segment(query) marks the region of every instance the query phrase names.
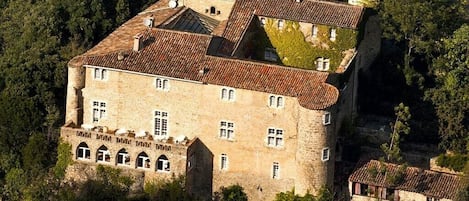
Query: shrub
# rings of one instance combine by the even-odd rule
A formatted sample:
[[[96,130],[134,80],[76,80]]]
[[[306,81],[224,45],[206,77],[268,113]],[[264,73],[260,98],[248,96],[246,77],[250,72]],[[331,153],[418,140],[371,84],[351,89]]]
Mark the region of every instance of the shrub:
[[[451,169],[455,171],[462,171],[468,160],[468,156],[462,154],[458,154],[450,155],[440,154],[442,155],[439,155],[436,161],[437,165]]]

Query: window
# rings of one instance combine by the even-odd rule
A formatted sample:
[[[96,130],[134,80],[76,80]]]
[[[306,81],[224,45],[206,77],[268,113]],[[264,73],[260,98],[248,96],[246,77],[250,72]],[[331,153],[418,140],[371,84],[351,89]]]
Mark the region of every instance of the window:
[[[154,120],[154,134],[155,136],[160,138],[163,137],[167,137],[168,135],[168,114],[167,112],[159,111],[155,111]]]
[[[270,61],[277,61],[278,58],[276,52],[274,48],[265,48],[264,55],[264,59]]]
[[[331,116],[330,112],[325,112],[323,115],[323,125],[329,125],[331,122]]]
[[[317,25],[313,25],[312,28],[312,36],[313,38],[317,38],[318,30],[318,29]]]
[[[330,59],[324,58],[320,57],[322,58],[317,58],[316,61],[317,70],[322,71],[328,71],[329,69],[330,63]]]
[[[170,163],[168,159],[165,155],[162,155],[158,158],[157,163],[157,171],[160,172],[170,172]]]
[[[441,199],[436,198],[428,197],[425,199],[428,201],[438,201]]]
[[[106,103],[104,102],[98,101],[94,101],[92,102],[92,106],[93,114],[92,112],[93,118],[93,123],[96,123],[103,118],[107,117],[106,116]]]
[[[235,97],[235,90],[231,88],[222,88],[221,95],[221,99],[227,101],[234,101]]]
[[[282,108],[284,105],[284,97],[282,96],[270,95],[269,98],[269,107],[276,108]]]
[[[215,15],[216,13],[216,8],[213,6],[211,6],[210,9],[210,15]]]
[[[260,24],[263,28],[266,24],[266,19],[263,17],[261,17],[260,20]]]
[[[117,160],[117,165],[130,165],[130,158],[128,153],[125,149],[121,149],[118,153]]]
[[[86,143],[82,142],[83,143],[80,143],[77,149],[77,156],[76,154],[77,159],[82,160],[90,160],[90,150]]]
[[[137,158],[137,162],[136,167],[139,168],[143,168],[147,169],[150,168],[150,160],[147,154],[143,152],[139,154]]]
[[[102,162],[109,163],[110,161],[110,153],[107,148],[106,146],[102,146],[98,149],[97,156],[97,162]]]
[[[108,75],[107,75],[108,73],[106,69],[99,68],[95,68],[94,70],[93,77],[96,80],[107,80]]]
[[[330,31],[330,39],[331,41],[335,41],[336,39],[336,29],[335,28],[331,28]]]
[[[220,159],[220,169],[223,170],[227,170],[228,168],[228,158],[226,154],[221,154]]]
[[[159,90],[168,91],[169,89],[169,80],[161,78],[156,78],[156,88]]]
[[[328,147],[322,149],[322,153],[321,160],[324,161],[328,161],[330,156],[330,151]]]
[[[283,29],[284,27],[284,20],[280,20],[282,19],[278,20],[278,29]]]
[[[225,139],[233,139],[234,135],[234,124],[233,122],[221,121],[220,124],[220,130],[219,137]]]
[[[268,131],[267,142],[268,146],[277,147],[283,146],[283,130],[281,129],[269,128]]]
[[[279,164],[278,162],[274,162],[272,168],[272,178],[275,179],[279,179],[280,177],[280,171]]]

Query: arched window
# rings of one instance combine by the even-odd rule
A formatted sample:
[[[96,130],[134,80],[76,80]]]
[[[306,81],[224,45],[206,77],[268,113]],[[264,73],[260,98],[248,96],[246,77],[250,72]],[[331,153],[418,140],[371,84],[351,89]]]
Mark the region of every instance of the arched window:
[[[147,169],[150,168],[150,160],[148,156],[145,152],[142,152],[138,155],[137,160],[136,167],[139,168],[143,168]]]
[[[106,163],[110,162],[110,153],[107,147],[103,145],[98,149],[96,158],[97,162],[106,162]]]
[[[76,158],[80,160],[90,160],[90,150],[88,146],[85,142],[81,142],[77,148],[76,153]]]
[[[211,6],[210,9],[210,13],[211,15],[215,15],[216,13],[216,8],[213,6]]]
[[[274,107],[275,105],[275,99],[276,97],[272,95],[269,97],[269,105],[270,107]]]
[[[284,103],[283,101],[283,97],[279,96],[278,98],[277,96],[277,107],[283,107]]]
[[[168,159],[165,155],[161,155],[157,160],[157,171],[160,172],[170,172],[170,163]]]
[[[130,157],[127,151],[125,150],[127,149],[123,149],[119,150],[119,151],[117,155],[117,165],[128,165],[126,166],[130,165]]]

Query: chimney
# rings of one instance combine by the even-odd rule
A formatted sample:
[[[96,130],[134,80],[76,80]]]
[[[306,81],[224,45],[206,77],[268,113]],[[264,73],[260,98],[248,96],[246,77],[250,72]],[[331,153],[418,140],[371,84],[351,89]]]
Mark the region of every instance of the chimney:
[[[133,52],[134,51],[140,51],[143,47],[143,34],[140,33],[134,36]]]

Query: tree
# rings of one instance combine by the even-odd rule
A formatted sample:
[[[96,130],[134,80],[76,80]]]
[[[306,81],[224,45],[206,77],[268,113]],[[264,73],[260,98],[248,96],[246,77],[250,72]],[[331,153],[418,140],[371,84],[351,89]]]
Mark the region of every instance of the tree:
[[[421,65],[418,68],[412,64],[415,57],[423,57],[427,63],[431,62],[434,53],[439,45],[439,39],[449,35],[461,24],[466,14],[464,8],[465,4],[463,0],[442,1],[436,0],[417,0],[413,1],[403,0],[383,0],[380,5],[379,13],[381,18],[381,26],[383,30],[383,36],[396,42],[405,52],[403,56],[401,64],[406,74],[406,78],[409,85],[416,81],[419,85],[423,84],[422,72],[418,72],[421,67],[420,71],[427,71],[426,67]]]
[[[469,25],[465,24],[455,31],[451,37],[443,39],[443,54],[436,58],[433,66],[436,79],[436,87],[430,90],[426,94],[426,99],[431,100],[435,108],[438,117],[439,127],[439,133],[441,137],[440,147],[444,149],[453,151],[459,153],[466,153],[469,139],[468,133],[469,131]]]
[[[155,200],[176,201],[189,201],[193,199],[185,189],[185,177],[181,175],[177,177],[173,175],[170,180],[163,180],[150,182],[145,184],[144,191],[146,195],[146,200]]]
[[[401,140],[400,138],[401,134],[410,134],[410,127],[408,121],[410,120],[411,116],[409,109],[410,108],[401,103],[394,108],[396,117],[395,123],[391,123],[392,134],[391,132],[390,137],[390,143],[385,143],[381,145],[381,149],[382,149],[386,156],[386,161],[391,162],[400,162],[402,159],[400,152],[400,148],[399,145]]]
[[[225,188],[221,188],[221,191],[222,197],[221,201],[247,201],[248,199],[246,194],[244,191],[243,187],[238,184],[234,185],[232,185]]]
[[[314,196],[308,192],[303,196],[301,196],[297,194],[295,194],[295,190],[293,189],[290,191],[277,193],[274,201],[333,201],[334,197],[330,190],[327,187],[323,186],[319,189],[317,196]]]

